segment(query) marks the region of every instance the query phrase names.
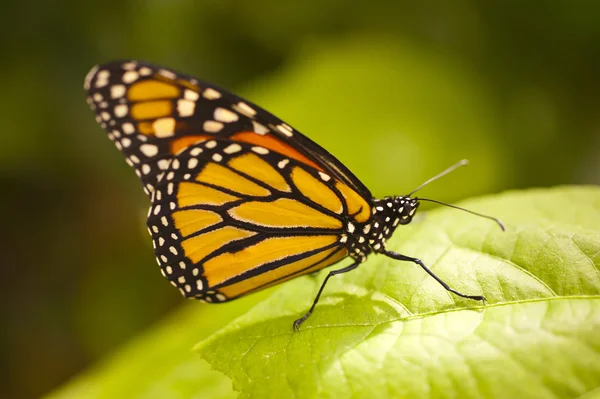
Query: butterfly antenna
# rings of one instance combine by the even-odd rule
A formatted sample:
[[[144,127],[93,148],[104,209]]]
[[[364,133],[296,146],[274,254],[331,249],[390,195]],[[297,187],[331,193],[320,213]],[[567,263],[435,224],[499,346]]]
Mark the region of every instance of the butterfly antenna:
[[[426,201],[431,202],[442,205],[459,210],[478,216],[489,219],[497,223],[502,230],[503,231],[505,231],[505,227],[503,223],[498,219],[494,217],[476,212],[467,209],[454,205],[446,203],[436,200],[424,198],[418,198],[419,201]]]
[[[468,164],[468,160],[464,159],[463,159],[440,173],[429,179],[412,191],[406,196],[410,197],[413,194],[432,182],[450,173],[456,169],[460,167],[464,166]]]

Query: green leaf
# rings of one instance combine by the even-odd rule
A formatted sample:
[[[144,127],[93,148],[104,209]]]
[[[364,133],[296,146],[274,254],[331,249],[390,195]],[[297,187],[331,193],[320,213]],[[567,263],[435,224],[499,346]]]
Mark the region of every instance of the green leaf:
[[[518,397],[536,398],[580,396],[600,388],[600,187],[560,187],[507,193],[468,201],[460,204],[470,209],[500,217],[508,228],[504,233],[491,221],[451,209],[442,209],[422,214],[413,224],[399,228],[387,246],[404,254],[420,257],[439,276],[454,288],[467,294],[484,294],[489,302],[485,305],[451,295],[416,265],[392,260],[382,256],[373,256],[355,271],[332,279],[314,313],[302,326],[301,333],[292,332],[292,322],[306,311],[327,271],[287,283],[255,307],[198,346],[201,355],[215,368],[230,377],[243,397],[278,398],[397,397],[484,397],[495,398]]]
[[[54,399],[81,398],[89,399],[138,398],[215,398],[234,398],[230,380],[218,372],[212,371],[210,365],[191,350],[197,340],[207,337],[233,318],[244,312],[263,297],[269,291],[237,301],[217,306],[203,305],[196,302],[179,310],[159,325],[134,340],[123,348],[48,397]]]

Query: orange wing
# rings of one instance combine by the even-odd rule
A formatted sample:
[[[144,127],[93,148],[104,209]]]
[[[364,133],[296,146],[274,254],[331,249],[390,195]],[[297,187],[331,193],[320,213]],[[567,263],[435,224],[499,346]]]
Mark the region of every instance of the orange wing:
[[[86,77],[84,86],[88,94],[88,102],[95,111],[97,120],[108,133],[109,137],[125,155],[127,163],[135,169],[148,195],[152,193],[160,175],[165,171],[174,155],[195,143],[217,138],[252,144],[277,152],[328,174],[360,194],[363,198],[370,199],[371,195],[364,185],[342,164],[324,149],[265,110],[218,87],[168,69],[137,61],[118,61],[94,67]]]
[[[359,229],[370,218],[371,210],[368,203],[355,191],[329,175],[293,157],[287,157],[263,147],[239,141],[217,139],[194,144],[179,153],[173,160],[157,184],[148,220],[148,227],[153,239],[158,262],[165,276],[187,297],[194,297],[213,302],[226,301],[300,275],[313,272],[337,262],[348,255],[347,245],[349,225]]]

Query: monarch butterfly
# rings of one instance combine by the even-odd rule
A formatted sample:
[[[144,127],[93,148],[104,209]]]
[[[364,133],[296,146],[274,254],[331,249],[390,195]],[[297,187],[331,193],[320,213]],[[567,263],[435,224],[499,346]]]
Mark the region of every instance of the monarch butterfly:
[[[225,302],[298,276],[314,272],[350,256],[354,262],[350,265],[328,273],[306,315],[293,322],[295,330],[312,313],[329,278],[356,268],[372,253],[381,253],[397,260],[415,262],[450,292],[462,297],[480,301],[484,296],[464,294],[453,289],[438,277],[419,259],[403,255],[386,249],[386,241],[398,226],[410,223],[422,200],[440,202],[408,195],[375,199],[362,182],[329,152],[284,122],[252,103],[236,96],[221,88],[168,69],[137,61],[120,61],[94,67],[86,76],[84,84],[88,103],[95,112],[97,121],[134,169],[151,201],[147,223],[161,272],[187,298],[195,298],[208,302]],[[440,174],[436,178],[461,165],[460,163]]]

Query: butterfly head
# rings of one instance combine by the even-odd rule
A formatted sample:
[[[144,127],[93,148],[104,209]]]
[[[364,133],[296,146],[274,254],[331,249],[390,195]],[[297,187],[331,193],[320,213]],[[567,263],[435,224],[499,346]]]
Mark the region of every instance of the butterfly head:
[[[399,197],[394,197],[395,211],[400,224],[405,225],[410,223],[416,212],[420,204],[419,199],[406,196],[397,196]]]

